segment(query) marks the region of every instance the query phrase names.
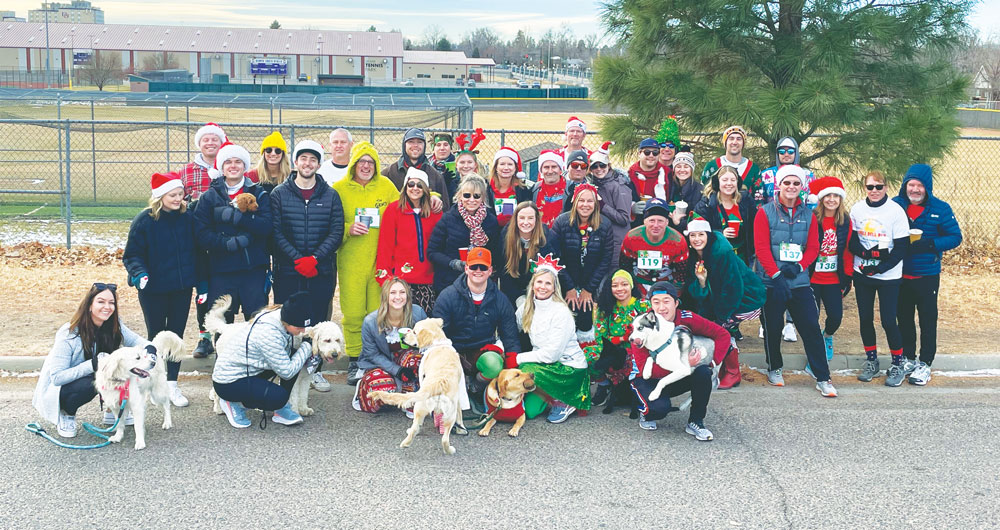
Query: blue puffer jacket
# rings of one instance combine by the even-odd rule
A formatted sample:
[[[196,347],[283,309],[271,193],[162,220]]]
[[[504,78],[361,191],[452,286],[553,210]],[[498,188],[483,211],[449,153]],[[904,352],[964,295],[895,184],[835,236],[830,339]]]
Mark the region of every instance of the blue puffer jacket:
[[[923,231],[921,239],[933,241],[930,247],[918,244],[916,253],[911,249],[904,260],[903,274],[910,276],[931,276],[940,274],[942,252],[957,248],[962,240],[961,231],[950,205],[934,196],[932,190],[932,168],[925,164],[914,164],[906,172],[898,195],[892,199],[906,211],[910,204],[906,191],[907,183],[915,178],[924,185],[927,196],[924,202],[925,210],[915,219],[910,221],[910,226]]]
[[[133,285],[132,280],[148,274],[149,280],[144,291],[151,293],[162,293],[192,288],[202,281],[207,281],[207,268],[202,250],[196,246],[194,221],[191,212],[161,211],[158,220],[154,220],[147,207],[135,217],[131,225],[123,255],[123,262],[129,276],[129,285]]]
[[[258,206],[257,213],[245,212],[237,224],[220,222],[216,209],[231,208],[224,177],[219,177],[213,180],[210,189],[201,195],[194,213],[198,245],[208,252],[210,274],[250,270],[259,267],[266,267],[270,265],[270,257],[268,251],[268,242],[272,233],[272,224],[269,195],[259,186],[246,179],[243,191],[255,196]],[[227,241],[238,236],[245,236],[249,244],[231,251],[227,246]]]
[[[455,348],[460,351],[477,350],[489,343],[493,343],[499,335],[506,351],[520,353],[520,342],[514,308],[493,281],[488,281],[484,299],[479,305],[474,302],[464,273],[456,278],[452,284],[439,295],[432,312],[433,317],[444,319],[443,328],[447,337],[452,340]]]

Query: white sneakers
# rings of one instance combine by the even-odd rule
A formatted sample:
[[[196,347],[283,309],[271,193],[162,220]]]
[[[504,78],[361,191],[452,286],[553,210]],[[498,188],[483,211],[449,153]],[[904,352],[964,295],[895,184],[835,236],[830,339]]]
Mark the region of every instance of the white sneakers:
[[[179,389],[176,381],[168,381],[168,385],[170,392],[170,400],[173,406],[178,407],[187,407],[189,403],[188,399],[184,396],[182,394]]]
[[[117,412],[105,411],[102,423],[105,425],[114,425],[117,417]],[[128,411],[123,421],[128,426],[134,425],[134,418],[131,412],[132,411]]]
[[[797,342],[796,330],[793,324],[789,322],[785,324],[782,333],[782,337],[783,341],[788,342]]]
[[[77,425],[75,415],[69,415],[60,410],[58,416],[57,430],[60,437],[71,438],[76,436],[77,432]]]
[[[331,384],[318,372],[316,372],[311,375],[310,383],[310,387],[320,392],[329,392],[331,389]]]

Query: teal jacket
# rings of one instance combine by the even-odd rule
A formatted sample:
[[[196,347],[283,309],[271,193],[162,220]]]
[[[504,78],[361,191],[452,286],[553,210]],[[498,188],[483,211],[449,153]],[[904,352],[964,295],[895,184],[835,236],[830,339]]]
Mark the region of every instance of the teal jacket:
[[[709,234],[708,242],[703,259],[708,275],[706,286],[702,289],[694,273],[694,268],[698,260],[693,249],[689,263],[689,276],[691,280],[687,290],[697,302],[697,313],[718,322],[724,322],[735,314],[746,313],[762,307],[765,301],[766,289],[760,278],[740,259],[724,236],[714,231]]]

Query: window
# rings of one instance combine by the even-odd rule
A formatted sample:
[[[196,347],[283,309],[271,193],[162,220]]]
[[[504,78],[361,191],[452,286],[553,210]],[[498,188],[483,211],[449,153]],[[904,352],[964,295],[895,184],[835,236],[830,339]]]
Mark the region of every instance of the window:
[[[419,79],[420,78],[427,78],[429,79],[431,77],[430,74],[423,74],[419,73],[415,76]]]
[[[454,79],[456,76],[453,74],[442,74],[441,78],[442,77],[444,79]]]

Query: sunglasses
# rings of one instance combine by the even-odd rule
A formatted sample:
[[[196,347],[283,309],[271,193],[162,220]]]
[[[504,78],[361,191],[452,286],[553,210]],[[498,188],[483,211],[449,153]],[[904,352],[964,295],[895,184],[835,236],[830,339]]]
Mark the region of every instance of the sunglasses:
[[[117,292],[117,285],[112,283],[113,284],[107,284],[99,282],[95,282],[93,285],[97,290],[99,292],[106,290],[109,290],[113,292]]]
[[[482,264],[473,264],[475,265],[470,265],[468,266],[470,270],[480,272],[484,272],[488,271],[489,267],[489,266]]]
[[[415,188],[419,186],[420,182],[415,180],[411,180],[406,183],[406,187],[411,188]]]
[[[472,198],[477,199],[481,199],[482,195],[479,193],[472,193],[466,192],[462,194],[462,198],[468,199]]]
[[[283,154],[283,150],[279,148],[269,147],[264,149],[265,154]]]
[[[570,168],[577,169],[587,169],[587,164],[583,162],[574,162],[570,164]]]
[[[596,162],[591,165],[591,168],[600,168],[602,169],[608,167],[608,164],[606,164],[602,162]]]
[[[659,152],[658,148],[655,150],[644,150],[643,149],[642,154],[646,156],[658,156]]]
[[[674,144],[671,142],[668,142],[660,144],[661,148],[666,148],[675,149],[675,144]]]
[[[793,148],[780,148],[776,150],[779,155],[791,154],[795,154],[796,150]]]
[[[801,187],[801,182],[797,181],[784,181],[780,184],[783,186],[790,187]]]
[[[867,190],[871,191],[876,190],[883,190],[885,186],[884,184],[876,184],[874,185],[867,185],[865,186]]]

